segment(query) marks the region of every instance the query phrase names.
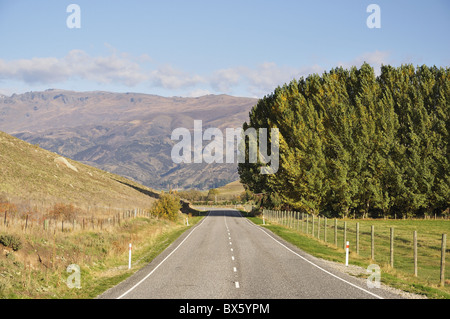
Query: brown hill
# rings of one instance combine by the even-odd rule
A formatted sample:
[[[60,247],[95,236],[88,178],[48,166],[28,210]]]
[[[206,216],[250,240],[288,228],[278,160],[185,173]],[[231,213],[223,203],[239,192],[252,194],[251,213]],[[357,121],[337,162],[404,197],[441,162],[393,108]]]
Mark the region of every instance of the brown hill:
[[[248,114],[257,99],[235,97],[224,95],[209,95],[197,98],[163,97],[154,95],[133,93],[89,92],[77,92],[51,89],[43,92],[31,92],[4,97],[0,97],[0,130],[14,135],[26,141],[70,158],[129,178],[151,187],[162,189],[170,186],[206,188],[217,187],[238,179],[236,164],[174,164],[170,156],[172,147],[176,142],[170,139],[172,131],[178,127],[193,128],[194,120],[203,120],[203,129],[210,127],[217,127],[223,130],[227,127],[241,127],[243,122],[248,120]]]
[[[82,208],[92,207],[129,208],[136,207],[149,208],[157,196],[158,192],[117,175],[106,172],[66,158],[33,145],[0,131],[0,195],[9,199],[13,202],[29,203],[31,206],[39,204],[50,206],[55,203],[61,202],[74,204]]]

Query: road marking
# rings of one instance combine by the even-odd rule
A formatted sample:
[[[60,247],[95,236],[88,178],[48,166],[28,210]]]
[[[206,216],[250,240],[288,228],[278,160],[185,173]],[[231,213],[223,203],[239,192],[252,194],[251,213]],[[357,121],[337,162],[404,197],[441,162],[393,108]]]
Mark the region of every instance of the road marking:
[[[320,270],[350,285],[367,293],[379,299],[384,299],[384,298],[373,293],[350,282],[326,270],[312,262],[297,253],[286,246],[270,235],[264,230],[258,227],[257,229],[261,230],[264,233],[269,237],[282,246],[292,253],[309,263]]]
[[[154,269],[136,284],[124,293],[115,299],[120,299],[129,293],[137,287],[143,282],[158,269],[160,265],[161,265],[179,248],[191,235],[195,231],[199,228],[207,218],[210,215],[211,211],[209,211],[208,215],[194,228],[192,230],[176,248],[158,264]]]
[[[247,219],[245,219],[250,225],[261,231],[269,237],[280,245],[285,248],[289,251],[320,270],[350,285],[375,297],[379,299],[384,299],[384,298],[367,290],[352,283],[328,271],[321,267],[304,257],[294,251],[273,237],[263,228],[251,222]],[[241,217],[243,217],[242,215],[241,213]]]
[[[236,272],[237,272],[237,268],[235,267],[233,267],[233,271]]]
[[[230,240],[229,244],[232,245],[232,242]]]
[[[233,251],[233,248],[231,248],[231,251]]]
[[[231,257],[234,262],[235,258],[235,257],[233,256]]]
[[[229,240],[231,240],[231,237],[229,237]]]
[[[235,286],[236,288],[240,288],[239,283],[240,282],[235,282]]]

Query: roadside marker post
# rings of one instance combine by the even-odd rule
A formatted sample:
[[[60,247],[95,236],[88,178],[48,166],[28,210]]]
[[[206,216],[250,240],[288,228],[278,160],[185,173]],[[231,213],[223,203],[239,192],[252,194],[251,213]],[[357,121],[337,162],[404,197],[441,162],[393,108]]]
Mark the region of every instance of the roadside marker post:
[[[132,249],[132,245],[130,242],[129,247],[129,258],[128,269],[131,269],[131,259]]]
[[[348,266],[349,250],[349,241],[347,241],[346,244],[346,255],[345,266]]]

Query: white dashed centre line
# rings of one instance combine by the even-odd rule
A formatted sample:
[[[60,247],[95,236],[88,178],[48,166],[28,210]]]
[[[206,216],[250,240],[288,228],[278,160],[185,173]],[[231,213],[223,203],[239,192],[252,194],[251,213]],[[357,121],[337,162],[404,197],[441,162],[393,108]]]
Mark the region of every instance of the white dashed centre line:
[[[231,240],[231,237],[227,222],[225,214],[224,213],[224,218],[225,224],[229,238],[228,236],[228,239]],[[236,280],[235,285],[236,288],[240,288],[239,282],[237,281]],[[233,272],[236,273],[237,273],[237,268],[235,267],[233,267]],[[234,255],[233,257],[232,255],[231,258],[234,262],[235,258]],[[232,243],[233,242],[229,241],[229,245],[232,245]],[[233,252],[233,248],[230,248],[231,252]],[[236,276],[238,275],[236,274],[235,274]]]

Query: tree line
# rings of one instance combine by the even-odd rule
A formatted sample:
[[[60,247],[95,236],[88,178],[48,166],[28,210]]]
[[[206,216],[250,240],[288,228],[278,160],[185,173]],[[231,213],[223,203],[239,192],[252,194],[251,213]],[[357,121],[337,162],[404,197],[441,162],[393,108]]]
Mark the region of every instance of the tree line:
[[[416,217],[437,214],[449,214],[450,206],[449,134],[450,130],[450,68],[404,65],[397,67],[386,65],[381,67],[381,72],[377,77],[370,64],[364,63],[360,68],[354,67],[347,69],[339,67],[319,75],[314,74],[278,87],[270,94],[259,100],[250,112],[249,121],[243,124],[243,128],[279,128],[279,169],[276,174],[268,175],[259,174],[260,163],[240,163],[238,169],[241,181],[247,188],[259,196],[261,205],[267,208],[300,210],[315,215],[320,214],[339,217],[384,217],[395,216]]]

